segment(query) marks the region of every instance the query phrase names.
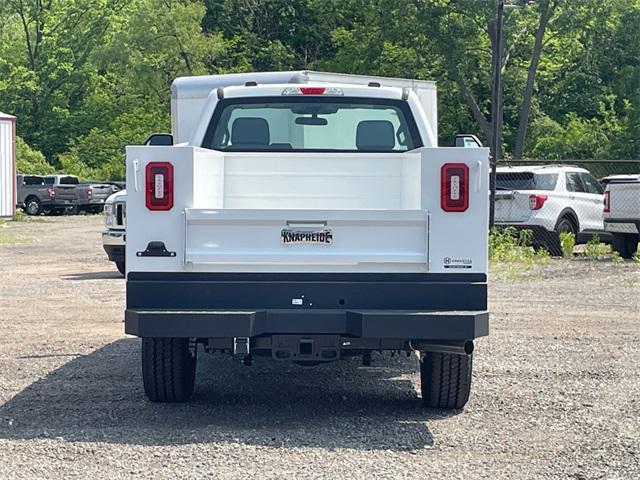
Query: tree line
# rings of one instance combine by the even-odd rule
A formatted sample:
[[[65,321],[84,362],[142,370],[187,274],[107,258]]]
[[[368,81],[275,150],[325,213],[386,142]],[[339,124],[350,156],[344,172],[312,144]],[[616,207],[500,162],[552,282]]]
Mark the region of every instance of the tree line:
[[[254,71],[306,69],[426,79],[438,81],[440,144],[448,144],[457,132],[475,133],[488,143],[492,131],[491,104],[492,70],[495,52],[495,0],[0,0],[0,110],[18,115],[18,154],[20,171],[38,173],[60,170],[87,178],[120,179],[124,176],[124,145],[141,143],[149,133],[170,130],[170,83],[177,76]],[[505,47],[500,62],[504,80],[503,113],[503,152],[506,157],[523,158],[576,159],[640,158],[640,0],[538,0],[532,3],[507,0],[504,29]]]

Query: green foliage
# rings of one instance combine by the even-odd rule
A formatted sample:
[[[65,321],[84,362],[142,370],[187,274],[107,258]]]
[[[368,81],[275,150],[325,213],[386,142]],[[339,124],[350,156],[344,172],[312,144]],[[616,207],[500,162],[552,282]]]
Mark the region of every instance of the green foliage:
[[[13,216],[12,220],[16,222],[22,222],[29,221],[29,217],[22,211],[20,210],[16,210],[15,214]]]
[[[48,174],[55,173],[54,167],[47,162],[44,156],[41,152],[32,149],[19,135],[16,139],[16,156],[17,170],[19,173],[30,174]]]
[[[606,255],[611,254],[611,250],[610,246],[605,244],[601,243],[600,239],[598,235],[594,235],[586,244],[583,252],[581,256],[594,260],[602,259]]]
[[[560,243],[564,258],[572,258],[576,241],[575,234],[570,232],[560,232],[559,237]]]
[[[617,251],[612,251],[611,254],[611,260],[612,262],[617,264],[622,263],[625,261]]]
[[[498,262],[519,263],[530,265],[537,261],[546,262],[550,256],[548,251],[544,249],[535,250],[531,245],[533,237],[533,232],[529,230],[518,230],[513,227],[507,227],[505,228],[493,228],[490,233],[489,238],[489,256],[490,260]]]

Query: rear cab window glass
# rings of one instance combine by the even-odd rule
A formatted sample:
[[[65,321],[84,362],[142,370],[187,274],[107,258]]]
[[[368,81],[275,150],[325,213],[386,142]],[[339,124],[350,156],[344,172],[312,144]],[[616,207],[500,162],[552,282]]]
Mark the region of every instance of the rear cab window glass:
[[[315,97],[266,97],[227,99],[218,103],[201,147],[223,151],[249,151],[374,152],[404,152],[418,148],[423,145],[408,103],[399,100],[375,98]]]
[[[558,174],[523,172],[497,172],[496,187],[500,190],[542,190],[551,191],[555,189],[558,177]]]
[[[79,181],[77,177],[69,176],[63,176],[65,177],[60,177],[59,184],[64,185],[75,185],[79,184]]]

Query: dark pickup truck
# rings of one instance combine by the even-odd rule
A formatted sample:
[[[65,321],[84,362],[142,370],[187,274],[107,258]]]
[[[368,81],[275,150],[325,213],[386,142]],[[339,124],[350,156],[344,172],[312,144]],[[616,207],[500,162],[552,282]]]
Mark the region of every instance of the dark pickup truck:
[[[86,182],[77,184],[78,194],[77,204],[78,210],[85,211],[92,213],[98,213],[102,212],[107,198],[117,190],[113,185],[105,183],[93,182]]]
[[[79,182],[77,177],[68,175],[51,175],[47,176],[29,175],[17,175],[17,206],[23,208],[26,213],[30,215],[37,215],[41,213],[50,214],[57,214],[69,209],[73,209],[78,204],[78,190],[77,186]]]
[[[17,179],[17,206],[24,209],[28,215],[51,214],[58,214],[68,211],[89,211],[95,213],[102,211],[105,201],[113,192],[113,185],[98,183],[81,183],[77,177],[72,175],[26,175],[18,174]]]

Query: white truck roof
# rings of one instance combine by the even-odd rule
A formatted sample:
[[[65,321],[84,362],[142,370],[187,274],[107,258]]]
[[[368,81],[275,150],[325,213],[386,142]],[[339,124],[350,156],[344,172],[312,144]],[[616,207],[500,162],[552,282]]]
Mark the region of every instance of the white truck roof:
[[[202,113],[210,93],[221,87],[243,87],[248,82],[255,82],[259,85],[320,84],[337,84],[366,86],[372,82],[384,87],[408,88],[415,93],[424,111],[430,143],[437,146],[437,98],[435,82],[422,80],[368,76],[302,70],[285,72],[261,72],[215,75],[185,77],[177,78],[172,84],[171,108],[172,132],[176,144],[190,141],[200,122]],[[375,88],[371,88],[371,97],[380,96],[382,92],[375,93]]]
[[[536,165],[522,166],[502,166],[497,168],[497,171],[501,173],[510,172],[518,173],[522,172],[549,173],[553,174],[563,172],[581,172],[588,173],[588,170],[580,167],[565,165]]]

